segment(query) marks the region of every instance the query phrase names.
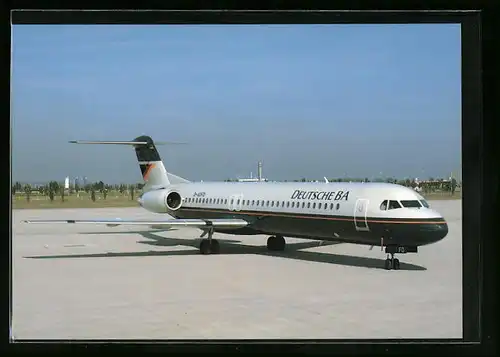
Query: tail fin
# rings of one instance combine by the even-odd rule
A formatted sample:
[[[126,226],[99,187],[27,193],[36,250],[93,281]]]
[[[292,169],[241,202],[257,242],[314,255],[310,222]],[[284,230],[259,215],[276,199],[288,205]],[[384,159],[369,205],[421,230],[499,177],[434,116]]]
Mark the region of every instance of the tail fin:
[[[131,145],[134,147],[143,179],[145,184],[143,190],[147,191],[155,188],[169,186],[171,182],[168,174],[157,150],[155,145],[176,144],[184,144],[182,143],[164,142],[154,143],[151,137],[143,135],[138,137],[131,141],[70,141],[70,143],[83,144],[101,144],[124,145]],[[170,177],[178,178],[182,182],[188,182],[188,181],[179,177],[171,174]]]

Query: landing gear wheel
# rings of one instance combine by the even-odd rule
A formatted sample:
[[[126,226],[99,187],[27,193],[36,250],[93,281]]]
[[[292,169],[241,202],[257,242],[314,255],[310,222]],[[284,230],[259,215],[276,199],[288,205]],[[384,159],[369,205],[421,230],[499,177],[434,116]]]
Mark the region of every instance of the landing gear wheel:
[[[219,243],[216,239],[212,239],[211,242],[210,249],[212,254],[219,254],[220,252],[220,248]]]
[[[399,270],[400,266],[400,263],[398,259],[396,258],[394,258],[392,263],[393,265],[393,269],[395,270]]]
[[[205,255],[210,254],[218,254],[220,251],[219,243],[216,239],[212,239],[213,233],[213,228],[210,228],[208,232],[208,239],[203,239],[200,244],[200,253]]]
[[[388,258],[385,261],[385,269],[387,270],[391,270],[393,265],[393,263],[392,259]]]
[[[282,251],[285,249],[286,243],[285,239],[281,236],[272,236],[268,238],[267,242],[267,246],[268,250],[273,251]]]
[[[218,254],[220,253],[220,249],[219,242],[215,239],[207,240],[209,239],[203,239],[200,244],[200,253],[205,255],[210,254]]]
[[[200,253],[206,255],[211,253],[211,249],[209,240],[207,239],[203,239],[200,244]]]

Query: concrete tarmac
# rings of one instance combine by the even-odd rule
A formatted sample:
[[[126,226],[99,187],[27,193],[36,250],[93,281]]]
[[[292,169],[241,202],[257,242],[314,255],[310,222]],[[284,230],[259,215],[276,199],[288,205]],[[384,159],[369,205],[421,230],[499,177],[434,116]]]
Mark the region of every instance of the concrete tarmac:
[[[188,339],[413,338],[462,338],[462,254],[461,201],[430,201],[431,206],[443,215],[449,224],[449,235],[439,243],[419,248],[419,253],[399,255],[401,271],[384,271],[385,254],[377,247],[325,243],[287,238],[287,252],[275,253],[267,252],[265,236],[235,236],[215,234],[221,245],[221,255],[202,256],[198,250],[200,231],[191,228],[162,231],[139,227],[108,227],[100,225],[30,225],[19,222],[24,219],[165,218],[138,208],[13,210],[12,266],[13,298],[12,334],[15,339]]]

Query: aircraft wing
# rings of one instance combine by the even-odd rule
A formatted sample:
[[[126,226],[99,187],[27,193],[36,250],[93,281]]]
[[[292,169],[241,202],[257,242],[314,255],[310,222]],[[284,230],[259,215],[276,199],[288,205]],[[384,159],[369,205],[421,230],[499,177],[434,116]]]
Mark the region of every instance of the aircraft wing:
[[[34,224],[102,224],[111,227],[115,227],[121,225],[137,225],[165,227],[187,227],[200,228],[202,229],[210,227],[228,229],[243,228],[249,224],[247,221],[239,219],[180,219],[158,220],[135,220],[113,219],[96,219],[94,220],[24,220],[23,223]]]

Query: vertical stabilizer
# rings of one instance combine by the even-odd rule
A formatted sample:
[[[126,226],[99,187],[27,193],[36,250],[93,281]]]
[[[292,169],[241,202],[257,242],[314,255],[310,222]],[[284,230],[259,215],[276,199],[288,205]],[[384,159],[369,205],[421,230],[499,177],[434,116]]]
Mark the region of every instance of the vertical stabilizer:
[[[170,185],[170,183],[166,170],[154,143],[151,137],[147,136],[139,136],[132,141],[139,143],[133,146],[134,147],[141,172],[145,185],[143,190],[146,191],[156,187],[161,187]]]

